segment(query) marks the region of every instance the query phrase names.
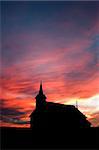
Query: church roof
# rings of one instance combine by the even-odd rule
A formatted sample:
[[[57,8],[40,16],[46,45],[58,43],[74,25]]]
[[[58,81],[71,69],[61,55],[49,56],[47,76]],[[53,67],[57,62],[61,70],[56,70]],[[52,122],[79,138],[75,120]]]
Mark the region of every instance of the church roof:
[[[58,103],[48,102],[46,102],[44,109],[43,108],[42,112],[51,113],[63,113],[63,115],[70,114],[73,116],[77,115],[77,116],[85,118],[87,117],[82,113],[73,105],[66,105]],[[36,109],[31,113],[30,118],[33,114],[38,113],[38,110]]]

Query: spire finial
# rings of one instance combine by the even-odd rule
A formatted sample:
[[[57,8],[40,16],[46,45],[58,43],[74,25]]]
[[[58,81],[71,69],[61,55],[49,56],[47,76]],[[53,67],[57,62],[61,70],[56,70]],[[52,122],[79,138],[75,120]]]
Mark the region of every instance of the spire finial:
[[[78,101],[76,99],[76,107],[78,110]]]
[[[42,85],[42,81],[41,79],[40,86],[39,93],[43,93]]]
[[[42,85],[42,79],[40,82],[40,85]]]

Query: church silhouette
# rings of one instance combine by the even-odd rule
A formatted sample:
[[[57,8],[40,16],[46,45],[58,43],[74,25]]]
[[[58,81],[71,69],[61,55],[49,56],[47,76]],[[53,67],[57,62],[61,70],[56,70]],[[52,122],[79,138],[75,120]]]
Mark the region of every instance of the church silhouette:
[[[91,124],[86,118],[88,118],[82,113],[73,105],[66,105],[57,103],[49,102],[46,101],[46,97],[43,92],[42,83],[41,81],[39,92],[35,98],[36,98],[36,106],[35,110],[31,113],[30,118],[30,125],[31,129],[38,128],[38,129],[43,128],[56,129],[60,129],[65,130],[69,128],[69,129],[82,128],[88,128],[92,125]]]

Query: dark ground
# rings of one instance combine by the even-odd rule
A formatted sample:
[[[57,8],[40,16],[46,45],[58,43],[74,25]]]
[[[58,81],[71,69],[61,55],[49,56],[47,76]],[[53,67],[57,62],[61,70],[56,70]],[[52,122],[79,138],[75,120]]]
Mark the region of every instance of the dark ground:
[[[1,128],[1,149],[99,149],[99,128],[80,129],[74,130],[66,129],[66,131],[59,130],[57,129],[52,131],[52,130],[47,129],[37,130],[35,128],[35,130],[16,128]]]

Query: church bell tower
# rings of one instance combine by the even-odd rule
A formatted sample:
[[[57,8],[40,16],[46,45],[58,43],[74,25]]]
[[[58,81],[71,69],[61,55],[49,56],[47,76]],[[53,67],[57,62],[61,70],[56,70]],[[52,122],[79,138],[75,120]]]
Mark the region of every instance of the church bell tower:
[[[39,92],[35,98],[36,98],[36,109],[39,110],[43,109],[46,103],[46,97],[43,93],[42,83],[41,81],[40,86]]]

